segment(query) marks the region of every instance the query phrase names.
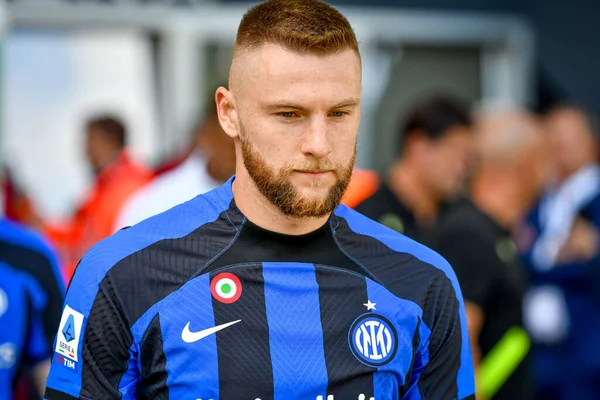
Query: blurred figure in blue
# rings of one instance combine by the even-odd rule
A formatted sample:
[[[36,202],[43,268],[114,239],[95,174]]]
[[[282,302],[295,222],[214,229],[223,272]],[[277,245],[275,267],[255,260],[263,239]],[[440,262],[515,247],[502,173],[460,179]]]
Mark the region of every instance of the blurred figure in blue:
[[[54,338],[60,322],[65,290],[56,255],[39,235],[0,216],[0,399],[16,399],[20,400],[39,399],[47,376]]]
[[[600,172],[596,131],[591,117],[578,107],[565,105],[554,108],[546,117],[545,125],[551,150],[554,174],[550,187],[543,196],[529,219],[521,241],[526,250],[525,257],[530,268],[532,286],[525,299],[525,321],[534,343],[535,366],[538,391],[537,398],[547,400],[600,399],[600,181]]]
[[[37,394],[38,399],[45,387],[45,382],[49,369],[52,352],[45,337],[42,321],[43,313],[47,300],[43,291],[32,277],[4,263],[0,263],[0,399],[16,399],[16,386],[20,375],[24,369],[28,369],[32,379],[28,389],[33,390],[27,397]]]

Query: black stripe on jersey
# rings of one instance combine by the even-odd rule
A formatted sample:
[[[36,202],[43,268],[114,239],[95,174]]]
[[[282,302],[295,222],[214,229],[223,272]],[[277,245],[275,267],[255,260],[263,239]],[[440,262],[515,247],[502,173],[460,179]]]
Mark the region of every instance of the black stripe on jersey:
[[[353,355],[348,343],[348,333],[352,324],[358,317],[366,312],[363,304],[368,297],[365,278],[352,274],[343,274],[335,273],[329,269],[316,266],[316,279],[319,286],[319,295],[325,359],[328,376],[328,382],[327,395],[334,395],[334,399],[356,399],[359,394],[364,393],[366,400],[374,396],[373,375],[377,368],[370,367],[362,363]],[[345,296],[340,296],[340,288],[344,288]]]
[[[0,261],[10,265],[14,268],[22,271],[34,277],[44,291],[47,297],[47,304],[42,317],[42,322],[44,326],[44,331],[49,348],[53,348],[54,339],[61,319],[63,302],[63,296],[57,280],[62,278],[55,276],[51,262],[45,254],[34,249],[5,242],[0,240]]]
[[[459,319],[459,304],[452,283],[441,269],[420,260],[411,254],[396,252],[373,237],[358,234],[352,231],[344,218],[338,217],[338,227],[336,237],[341,247],[353,258],[364,266],[368,265],[370,271],[380,283],[398,297],[415,302],[423,311],[422,321],[432,331],[429,342],[429,360],[439,360],[437,366],[430,362],[418,385],[423,398],[454,399],[458,397],[457,381],[460,362],[462,338],[461,325]],[[427,379],[429,371],[434,371],[435,379]],[[435,382],[434,386],[422,384],[423,381]],[[454,349],[444,356],[444,351],[447,347]]]
[[[166,357],[163,348],[163,341],[159,314],[153,320],[142,340],[140,352],[141,364],[141,384],[138,395],[138,400],[169,400],[169,389],[167,385],[168,374],[166,368]]]
[[[414,334],[412,344],[413,351],[413,355],[410,366],[409,370],[405,377],[405,381],[404,385],[400,389],[399,394],[399,398],[402,399],[405,395],[410,386],[411,381],[412,377],[413,369],[418,347],[420,342],[420,331],[421,319],[419,318]]]
[[[83,338],[82,357],[82,384],[80,396],[92,398],[120,398],[118,387],[122,377],[126,371],[130,348],[134,340],[129,329],[150,307],[177,290],[231,243],[237,232],[236,223],[241,223],[240,213],[231,212],[228,216],[228,210],[221,213],[214,222],[204,224],[186,236],[179,238],[161,240],[126,257],[114,265],[102,280],[90,311]]]
[[[55,390],[51,388],[46,388],[44,399],[51,400],[78,400],[77,398],[67,394]]]
[[[331,265],[365,275],[365,271],[341,251],[334,240],[329,222],[316,231],[303,235],[286,235],[266,230],[256,225],[250,221],[246,220],[236,241],[229,249],[202,272],[208,272],[231,265],[249,262],[294,262],[325,265]]]
[[[213,308],[216,326],[234,321],[242,321],[216,333],[219,373],[219,398],[231,400],[261,399],[265,400],[274,398],[274,384],[269,339],[269,332],[264,291],[264,281],[261,263],[253,267],[246,267],[229,271],[239,278],[242,283],[242,294],[238,300],[230,304],[226,304],[219,301],[213,296]],[[211,282],[219,273],[212,272],[210,276]],[[246,331],[257,332],[257,335],[245,335]],[[242,387],[239,382],[244,382]]]

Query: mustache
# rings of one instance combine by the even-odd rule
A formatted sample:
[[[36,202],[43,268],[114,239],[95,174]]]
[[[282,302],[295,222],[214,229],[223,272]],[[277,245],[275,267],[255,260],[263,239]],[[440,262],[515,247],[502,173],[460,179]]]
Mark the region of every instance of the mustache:
[[[332,162],[326,161],[316,161],[314,162],[298,164],[287,164],[280,170],[287,172],[298,171],[302,172],[315,171],[336,171],[343,167],[338,164]]]

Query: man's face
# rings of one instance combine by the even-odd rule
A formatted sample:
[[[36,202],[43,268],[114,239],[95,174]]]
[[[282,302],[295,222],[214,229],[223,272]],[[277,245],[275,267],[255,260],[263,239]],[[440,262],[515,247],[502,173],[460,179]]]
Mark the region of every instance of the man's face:
[[[279,46],[267,45],[246,55],[243,78],[235,92],[238,120],[239,147],[244,167],[262,194],[286,215],[297,217],[320,217],[328,214],[337,206],[348,184],[354,163],[360,116],[359,102],[361,91],[361,65],[357,54],[351,50],[328,55],[301,54],[288,51]]]
[[[426,179],[432,193],[435,193],[440,200],[448,200],[457,195],[462,187],[466,175],[471,153],[471,135],[467,127],[458,126],[452,128],[443,136],[439,139],[435,140],[428,140],[426,147],[423,168],[425,173]]]
[[[103,155],[107,146],[106,141],[103,134],[99,129],[94,127],[90,127],[87,131],[85,142],[85,149],[86,157],[96,175],[100,170],[103,165]]]

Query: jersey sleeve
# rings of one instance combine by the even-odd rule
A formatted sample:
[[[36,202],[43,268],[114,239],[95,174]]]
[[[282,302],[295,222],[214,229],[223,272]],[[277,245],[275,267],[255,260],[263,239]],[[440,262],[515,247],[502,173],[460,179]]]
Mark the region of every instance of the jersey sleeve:
[[[423,323],[430,329],[429,340],[423,342],[419,352],[420,359],[419,374],[417,386],[419,390],[411,392],[414,397],[408,396],[409,400],[437,400],[474,399],[474,377],[472,373],[458,373],[462,367],[467,371],[473,371],[472,359],[468,339],[468,332],[464,315],[464,305],[461,300],[460,294],[456,293],[452,284],[448,279],[435,280],[430,289],[424,306]]]
[[[133,393],[138,375],[135,348],[129,326],[119,298],[106,274],[112,267],[106,263],[106,257],[99,251],[92,249],[82,260],[77,268],[68,290],[55,342],[51,367],[47,383],[45,398],[49,400],[90,399],[107,399],[112,398],[131,399],[135,398]]]

